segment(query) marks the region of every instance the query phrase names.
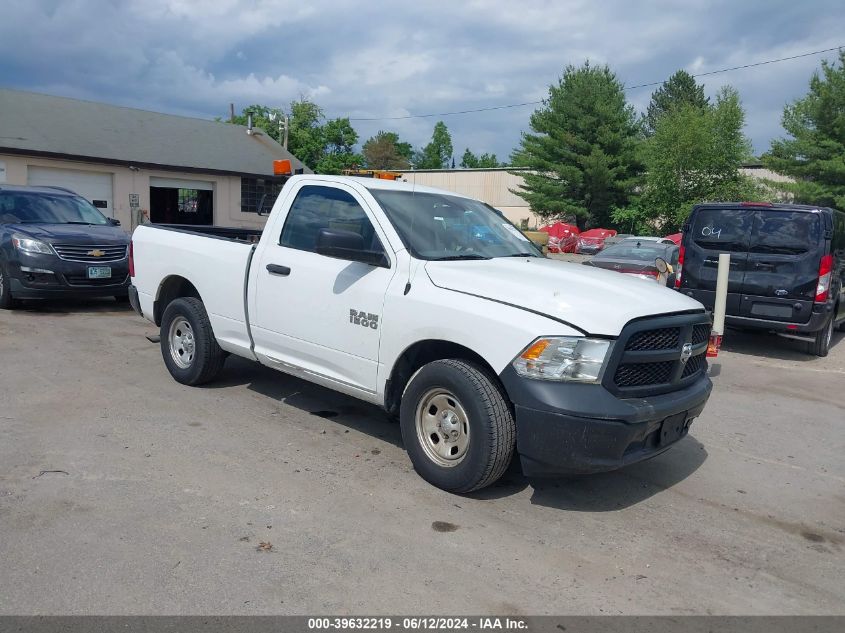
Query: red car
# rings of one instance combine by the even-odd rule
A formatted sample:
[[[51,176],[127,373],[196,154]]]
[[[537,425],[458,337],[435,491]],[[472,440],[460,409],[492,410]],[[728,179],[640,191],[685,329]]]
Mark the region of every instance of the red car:
[[[576,248],[579,231],[577,226],[560,222],[556,222],[555,224],[538,229],[549,234],[548,250],[552,253],[574,253]]]
[[[609,229],[596,228],[585,231],[579,234],[575,253],[583,254],[594,254],[600,251],[604,248],[604,241],[607,237],[616,236],[617,230]]]

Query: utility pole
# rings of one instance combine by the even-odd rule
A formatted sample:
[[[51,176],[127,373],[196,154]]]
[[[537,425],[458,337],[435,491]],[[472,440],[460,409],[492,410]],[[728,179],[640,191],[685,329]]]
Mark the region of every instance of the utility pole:
[[[268,118],[272,121],[276,121],[278,118],[279,126],[279,134],[280,140],[284,149],[287,150],[288,146],[289,126],[289,116],[279,111],[271,111]]]

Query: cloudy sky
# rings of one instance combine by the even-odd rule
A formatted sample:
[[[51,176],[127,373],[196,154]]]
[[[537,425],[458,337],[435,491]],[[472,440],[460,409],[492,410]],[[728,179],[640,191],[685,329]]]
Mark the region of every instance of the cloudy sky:
[[[351,116],[362,141],[380,129],[394,130],[418,147],[428,141],[435,118],[365,121],[353,119],[394,117],[489,107],[542,99],[565,66],[589,60],[609,64],[627,86],[662,80],[680,67],[698,73],[845,45],[845,7],[840,0],[704,0],[632,2],[621,0],[502,1],[498,0],[386,2],[303,0],[3,0],[0,10],[0,86],[206,118],[226,115],[230,101],[239,110],[252,102],[282,107],[302,95],[319,103],[328,116]],[[829,53],[701,78],[709,95],[728,82],[739,90],[748,114],[746,131],[758,153],[767,150],[770,139],[781,135],[780,120],[783,105],[806,93],[808,78]],[[528,124],[531,106],[443,118],[451,130],[457,159],[466,147],[507,157]],[[640,111],[647,105],[653,87],[629,90],[629,101]]]

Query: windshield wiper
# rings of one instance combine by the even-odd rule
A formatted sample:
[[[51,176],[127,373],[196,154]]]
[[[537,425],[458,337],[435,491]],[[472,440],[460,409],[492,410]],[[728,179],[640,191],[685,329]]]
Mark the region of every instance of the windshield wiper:
[[[434,257],[433,261],[443,261],[466,260],[488,260],[492,258],[476,254],[460,254],[458,255],[454,255],[435,258]]]
[[[537,257],[539,256],[535,253],[525,252],[520,252],[522,253],[517,253],[500,256],[503,257]]]

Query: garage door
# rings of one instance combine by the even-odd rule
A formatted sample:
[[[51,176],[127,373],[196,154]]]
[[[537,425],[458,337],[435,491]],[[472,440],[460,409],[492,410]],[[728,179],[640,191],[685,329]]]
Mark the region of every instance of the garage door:
[[[42,186],[59,186],[70,190],[93,203],[106,217],[114,217],[113,208],[112,174],[68,169],[28,166],[28,184]]]

